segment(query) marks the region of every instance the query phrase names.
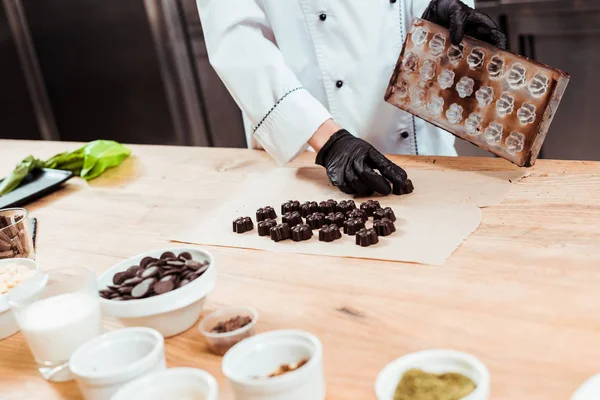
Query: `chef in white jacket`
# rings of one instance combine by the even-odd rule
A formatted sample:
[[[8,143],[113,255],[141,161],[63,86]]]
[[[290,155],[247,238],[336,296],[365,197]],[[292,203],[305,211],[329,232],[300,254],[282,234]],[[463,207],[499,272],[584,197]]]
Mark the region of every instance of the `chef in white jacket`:
[[[346,193],[366,195],[376,192],[401,194],[410,190],[405,172],[380,153],[438,155],[456,155],[453,136],[385,102],[383,98],[413,16],[420,16],[451,29],[451,42],[458,44],[466,33],[504,48],[506,40],[490,18],[479,12],[458,0],[197,0],[210,62],[242,110],[249,146],[264,148],[280,165],[288,162],[310,145],[317,153],[316,162],[325,167],[332,183]]]

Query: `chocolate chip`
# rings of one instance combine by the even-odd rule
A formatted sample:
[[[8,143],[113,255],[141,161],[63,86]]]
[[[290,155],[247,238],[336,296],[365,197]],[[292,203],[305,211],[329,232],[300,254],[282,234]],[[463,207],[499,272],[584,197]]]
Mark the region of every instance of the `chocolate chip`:
[[[117,272],[113,277],[113,283],[116,285],[120,285],[127,279],[128,279],[125,274],[127,273],[123,272]]]
[[[131,292],[131,296],[135,298],[142,298],[148,294],[152,288],[153,285],[155,284],[156,280],[155,278],[149,278],[145,279],[134,287],[133,288]]]
[[[190,260],[192,259],[192,255],[188,252],[183,252],[179,254],[179,258],[182,259],[186,260]]]
[[[181,267],[184,266],[186,262],[177,260],[179,261],[167,261],[167,266]]]
[[[111,300],[121,301],[125,299],[122,297],[116,296],[118,297],[111,298]]]
[[[123,295],[122,298],[124,300],[130,300],[134,298],[130,295]]]
[[[111,294],[113,293],[112,290],[100,290],[99,295],[104,298],[109,299]]]
[[[177,278],[177,276],[172,274],[170,275],[166,275],[162,277],[159,281],[160,282],[171,281],[175,281]]]
[[[185,264],[186,268],[188,268],[192,270],[198,270],[203,267],[204,264],[198,261],[192,260],[187,260]]]
[[[143,268],[144,268],[151,262],[155,260],[155,258],[147,256],[148,257],[144,257],[140,262],[140,266]]]
[[[143,270],[145,269],[140,266],[131,266],[133,267],[129,267],[126,272],[127,272],[134,275],[132,276],[138,276],[138,272]]]
[[[160,268],[156,266],[152,266],[154,267],[150,267],[143,271],[142,275],[141,273],[141,278],[147,278],[155,276],[159,274],[160,272]]]
[[[176,257],[176,255],[172,252],[164,252],[160,257],[161,260],[164,260],[168,258],[172,258],[175,259]]]
[[[179,288],[184,286],[190,283],[190,280],[186,279],[184,279],[180,281],[177,287]]]
[[[109,294],[109,296],[111,299],[120,295],[119,294],[118,292],[113,292]]]
[[[137,284],[143,281],[143,278],[139,277],[133,277],[123,282],[122,285],[132,286]]]
[[[123,295],[126,294],[130,294],[132,290],[132,287],[130,286],[122,286],[117,290],[119,294]]]
[[[163,294],[172,290],[175,288],[175,283],[171,280],[167,280],[169,281],[160,281],[155,284],[153,288],[154,292],[158,295]]]

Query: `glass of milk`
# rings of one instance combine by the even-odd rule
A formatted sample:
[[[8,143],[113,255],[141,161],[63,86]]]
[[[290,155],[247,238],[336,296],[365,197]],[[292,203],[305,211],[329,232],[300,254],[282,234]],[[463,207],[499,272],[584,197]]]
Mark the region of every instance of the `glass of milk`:
[[[9,293],[9,302],[14,316],[38,365],[38,369],[45,379],[56,382],[61,382],[73,379],[68,366],[68,361],[71,355],[81,344],[102,333],[101,311],[95,273],[92,269],[83,267],[61,268],[42,273],[23,281]]]

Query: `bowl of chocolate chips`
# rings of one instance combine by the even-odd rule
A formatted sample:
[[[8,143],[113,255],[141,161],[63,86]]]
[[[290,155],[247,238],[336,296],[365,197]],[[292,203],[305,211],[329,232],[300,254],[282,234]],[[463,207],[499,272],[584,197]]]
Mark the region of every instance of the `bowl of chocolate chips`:
[[[186,247],[158,250],[138,255],[120,262],[108,270],[99,277],[98,284],[100,291],[102,310],[105,315],[114,317],[126,326],[144,326],[156,329],[165,337],[174,336],[188,329],[196,323],[203,309],[205,298],[215,285],[217,272],[212,255],[204,250]]]

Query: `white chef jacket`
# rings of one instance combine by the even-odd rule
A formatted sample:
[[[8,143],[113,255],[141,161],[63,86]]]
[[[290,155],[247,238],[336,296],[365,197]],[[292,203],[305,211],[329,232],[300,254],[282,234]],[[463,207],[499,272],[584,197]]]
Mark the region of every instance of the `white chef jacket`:
[[[329,117],[354,135],[364,139],[385,154],[455,155],[454,136],[385,102],[383,98],[413,16],[421,16],[430,0],[197,0],[210,62],[243,112],[249,147],[262,146],[279,164],[284,164],[308,147],[307,141]],[[463,0],[467,4],[473,7],[473,0]]]

